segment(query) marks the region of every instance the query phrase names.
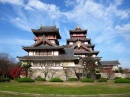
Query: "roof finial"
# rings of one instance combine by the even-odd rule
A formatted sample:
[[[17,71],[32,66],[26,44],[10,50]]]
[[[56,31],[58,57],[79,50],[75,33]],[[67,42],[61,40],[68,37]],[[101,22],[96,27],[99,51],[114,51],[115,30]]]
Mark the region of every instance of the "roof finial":
[[[80,28],[79,24],[78,23],[77,28]]]
[[[40,28],[42,28],[42,24],[41,23]]]
[[[54,22],[54,26],[56,29],[56,24]]]

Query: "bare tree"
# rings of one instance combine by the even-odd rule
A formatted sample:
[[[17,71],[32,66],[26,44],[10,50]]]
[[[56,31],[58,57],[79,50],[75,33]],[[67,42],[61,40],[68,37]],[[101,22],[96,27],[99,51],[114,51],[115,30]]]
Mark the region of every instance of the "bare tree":
[[[87,57],[85,57],[83,61],[83,67],[84,65],[83,73],[83,77],[87,77],[95,79],[96,78],[95,74],[96,76],[96,71],[95,71],[98,66],[97,65],[96,63],[95,65],[96,61],[98,63],[99,60],[97,59],[92,58],[94,57],[89,56]]]
[[[49,72],[48,78],[51,79],[55,76],[54,75],[58,72],[58,69],[50,69]]]
[[[69,73],[68,75],[69,71],[69,68],[65,67],[63,67],[63,68],[65,75],[67,81],[69,78]]]
[[[38,64],[40,65],[40,69],[43,74],[44,72],[44,76],[46,80],[48,74],[51,69],[51,67],[47,64],[48,62],[47,61],[43,61],[42,64]]]
[[[7,53],[0,53],[0,77],[7,77],[9,74],[9,70],[15,63],[15,59],[12,57]]]

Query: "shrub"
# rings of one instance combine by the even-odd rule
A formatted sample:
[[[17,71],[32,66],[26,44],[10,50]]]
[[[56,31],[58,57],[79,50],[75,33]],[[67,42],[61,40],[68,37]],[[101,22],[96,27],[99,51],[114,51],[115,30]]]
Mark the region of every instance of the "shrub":
[[[116,77],[113,79],[121,79],[121,77]]]
[[[69,81],[78,81],[78,79],[76,78],[70,78]]]
[[[36,81],[46,81],[46,79],[44,78],[40,78],[36,79]]]
[[[125,78],[129,80],[130,80],[130,78]]]
[[[14,78],[14,81],[18,81],[19,78]]]
[[[34,82],[34,80],[30,78],[25,78],[27,77],[23,78],[19,78],[18,81],[19,82]]]
[[[107,79],[105,78],[102,78],[98,79],[98,82],[107,82]]]
[[[83,82],[94,82],[94,80],[89,78],[84,78],[80,81]]]
[[[113,82],[118,83],[130,83],[130,80],[125,78],[118,78],[120,79],[115,79],[115,81]]]
[[[101,74],[96,74],[96,79],[100,79],[101,78]]]
[[[49,81],[52,82],[62,82],[64,81],[59,78],[53,78]]]
[[[119,70],[115,70],[114,73],[120,73],[120,71]]]
[[[4,77],[5,81],[9,82],[10,80],[10,78],[5,78]]]
[[[5,79],[4,78],[0,78],[0,82],[5,82]]]
[[[0,82],[9,82],[10,80],[10,78],[0,78]]]

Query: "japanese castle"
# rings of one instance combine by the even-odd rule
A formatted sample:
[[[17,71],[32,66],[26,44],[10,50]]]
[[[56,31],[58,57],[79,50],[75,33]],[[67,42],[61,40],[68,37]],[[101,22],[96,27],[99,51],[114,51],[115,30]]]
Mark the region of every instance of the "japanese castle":
[[[61,39],[61,36],[58,28],[57,28],[55,24],[54,26],[42,26],[38,29],[32,29],[32,31],[34,35],[34,44],[33,44],[30,46],[23,46],[22,49],[26,51],[27,51],[28,55],[19,57],[18,58],[22,63],[23,64],[27,63],[28,61],[31,62],[32,68],[31,66],[32,71],[29,76],[33,78],[40,77],[42,77],[48,79],[48,80],[52,78],[60,78],[64,80],[66,80],[70,78],[76,78],[77,73],[82,73],[82,70],[83,58],[89,55],[90,56],[96,59],[101,60],[101,57],[98,57],[98,55],[99,51],[95,51],[94,49],[95,45],[93,44],[91,44],[91,40],[90,38],[86,38],[87,34],[87,30],[84,30],[79,27],[77,27],[73,30],[69,30],[70,37],[71,38],[66,40],[66,45],[64,45],[60,46],[59,43],[58,39]],[[117,60],[112,60],[114,61],[102,61],[100,62],[104,70],[109,69],[118,68],[119,63],[120,64]],[[81,68],[82,69],[77,69],[77,68]]]

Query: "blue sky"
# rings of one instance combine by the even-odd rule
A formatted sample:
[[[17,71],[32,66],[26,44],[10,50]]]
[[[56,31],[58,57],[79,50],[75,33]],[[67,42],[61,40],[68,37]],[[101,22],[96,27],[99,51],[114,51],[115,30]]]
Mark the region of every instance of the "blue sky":
[[[102,60],[119,60],[120,63],[123,68],[130,68],[130,0],[0,0],[0,52],[6,52],[10,54],[15,57],[18,56],[23,56],[28,54],[23,49],[22,51],[22,46],[28,46],[34,43],[33,39],[34,37],[33,32],[32,34],[31,29],[38,29],[42,23],[43,26],[51,26],[55,24],[59,28],[62,39],[58,41],[60,41],[60,45],[65,45],[66,43],[66,39],[69,39],[69,30],[72,30],[79,25],[82,29],[88,29],[88,32],[87,37],[92,39],[91,40],[92,44],[95,44],[95,51],[100,51],[99,55],[98,56],[102,57]]]

